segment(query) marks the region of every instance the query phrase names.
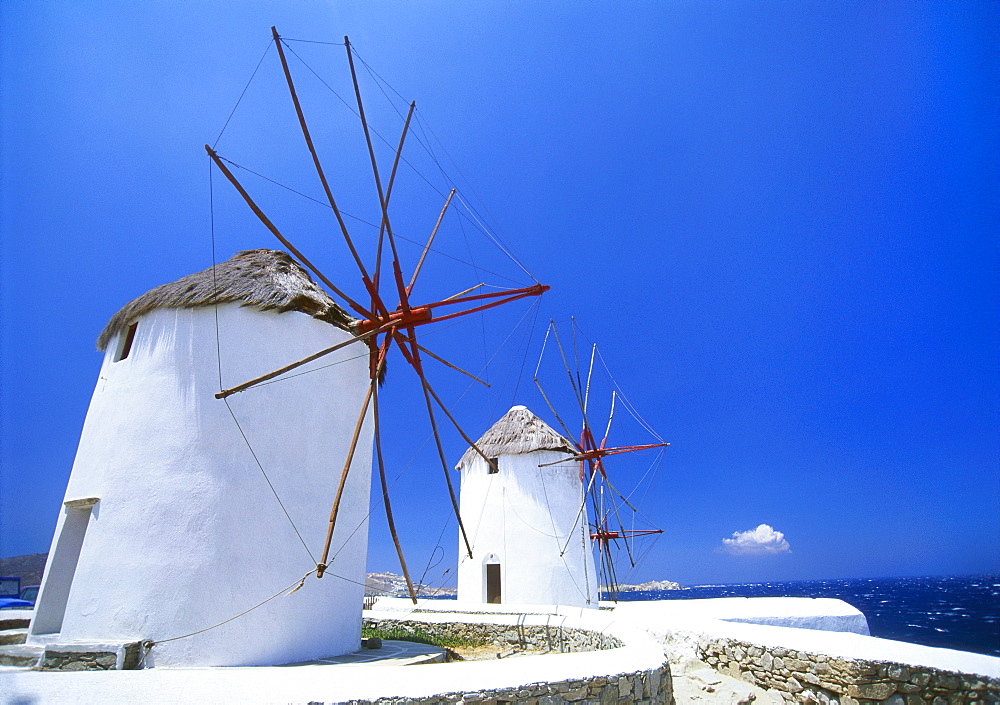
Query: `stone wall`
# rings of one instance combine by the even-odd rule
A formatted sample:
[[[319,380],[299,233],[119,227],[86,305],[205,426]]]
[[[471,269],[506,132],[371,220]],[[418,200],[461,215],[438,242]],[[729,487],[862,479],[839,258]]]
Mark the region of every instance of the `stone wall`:
[[[450,703],[481,703],[495,705],[506,703],[521,703],[525,705],[556,705],[560,703],[585,701],[589,703],[632,705],[656,705],[673,703],[670,685],[669,670],[665,673],[658,669],[614,676],[530,684],[511,688],[470,692],[450,692],[422,698],[383,698],[376,700],[351,700],[352,705],[401,705],[405,703],[436,705]]]
[[[111,646],[114,650],[90,647],[79,647],[75,649],[66,646],[46,648],[40,664],[41,670],[65,671],[108,670],[120,669],[125,670],[133,670],[139,667],[140,645],[137,641],[117,646]]]
[[[963,703],[1000,703],[1000,680],[898,663],[841,658],[777,647],[769,647],[726,638],[704,637],[698,643],[699,657],[720,672],[743,680],[762,688],[777,692],[788,702],[852,705],[859,703],[885,703],[889,705],[955,705]]]
[[[662,667],[613,675],[596,675],[589,678],[532,683],[509,688],[471,692],[449,692],[423,698],[386,698],[370,701],[351,701],[361,705],[394,705],[405,702],[432,705],[448,703],[524,703],[528,705],[553,705],[566,702],[619,703],[626,705],[673,705],[671,673],[667,662]],[[415,619],[396,619],[381,617],[365,617],[362,624],[367,628],[390,630],[420,631],[431,635],[506,646],[567,653],[621,648],[624,644],[619,639],[603,633],[583,629],[541,625],[423,621]]]
[[[113,652],[74,652],[46,651],[42,661],[41,670],[75,671],[92,670],[114,670],[117,662],[117,654]]]
[[[415,620],[376,618],[365,617],[362,624],[366,628],[391,630],[398,629],[413,632],[418,630],[430,635],[503,646],[567,653],[618,648],[624,645],[617,638],[598,632],[552,625],[496,624],[492,623],[430,622]]]

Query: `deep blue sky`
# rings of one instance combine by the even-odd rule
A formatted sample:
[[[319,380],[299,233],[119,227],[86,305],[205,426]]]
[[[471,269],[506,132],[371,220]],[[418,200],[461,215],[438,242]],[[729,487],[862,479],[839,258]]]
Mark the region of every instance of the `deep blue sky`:
[[[489,371],[494,389],[455,406],[469,432],[477,436],[515,401],[548,415],[530,380],[547,320],[574,317],[589,340],[596,340],[621,387],[657,432],[671,442],[640,509],[665,531],[633,579],[668,578],[688,583],[1000,571],[1000,370],[998,310],[1000,6],[992,2],[333,3],[11,2],[0,5],[0,236],[2,240],[0,556],[47,550],[100,361],[92,343],[108,318],[133,296],[211,264],[208,167],[202,144],[214,141],[268,43],[272,23],[287,37],[339,43],[347,33],[361,56],[417,109],[459,168],[437,153],[451,175],[464,174],[492,224],[535,278],[552,286],[537,312],[525,305],[448,330],[433,347],[475,371],[524,313],[529,316]],[[386,412],[396,503],[411,566],[420,574],[442,534],[443,561],[426,575],[435,581],[455,559],[456,537],[435,457],[417,450],[427,437],[408,370],[396,359],[387,384]],[[319,197],[272,49],[218,147],[220,152]],[[359,127],[299,64],[293,63],[342,206],[370,220],[378,218]],[[290,236],[359,297],[358,284],[320,209],[257,184]],[[275,243],[216,178],[217,256]],[[442,231],[441,249],[492,272],[532,283],[470,227],[454,221]],[[397,187],[400,228],[423,240],[442,200],[409,171]],[[756,557],[722,552],[724,539],[762,524],[782,532],[792,551]],[[295,50],[345,97],[346,64],[342,46],[296,43]],[[441,257],[425,275],[426,296],[452,294],[485,276]],[[380,513],[374,514],[369,567],[397,569]],[[394,143],[400,122],[365,73],[373,120]],[[440,190],[452,186],[412,141],[414,165]],[[432,377],[450,401],[466,389],[464,380],[436,367]],[[631,487],[653,458],[613,466],[620,485]],[[622,417],[615,442],[649,442]],[[463,444],[451,434],[447,453],[457,461]],[[323,235],[306,224],[318,212]]]

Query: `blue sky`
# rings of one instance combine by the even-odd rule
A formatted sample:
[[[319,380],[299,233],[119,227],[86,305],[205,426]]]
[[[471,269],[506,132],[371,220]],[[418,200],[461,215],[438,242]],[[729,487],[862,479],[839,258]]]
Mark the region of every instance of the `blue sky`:
[[[245,3],[5,2],[0,9],[0,248],[2,252],[0,556],[47,550],[100,362],[92,341],[115,310],[148,289],[212,264],[208,163],[202,145],[215,141],[277,26],[284,37],[337,43],[347,33],[362,58],[404,98],[417,100],[423,139],[435,148],[448,177],[412,142],[415,172],[402,175],[394,201],[415,240],[424,239],[442,202],[437,192],[456,184],[535,278],[553,287],[536,307],[522,303],[439,333],[433,349],[477,372],[511,330],[515,332],[486,372],[494,387],[462,397],[466,381],[439,367],[431,375],[470,433],[477,436],[514,402],[549,416],[531,380],[547,320],[577,318],[581,341],[596,341],[617,382],[648,423],[669,442],[640,508],[664,533],[631,577],[687,583],[990,572],[1000,570],[998,239],[1000,228],[997,3],[761,2],[509,3]],[[446,583],[458,543],[438,465],[429,450],[411,377],[396,359],[384,401],[396,507],[411,568]],[[219,152],[319,197],[272,48],[219,144]],[[292,62],[339,200],[364,220],[378,217],[360,129],[300,64]],[[482,280],[533,282],[468,223],[455,218],[442,231],[439,256],[423,276],[427,296],[447,295]],[[314,253],[327,275],[361,291],[338,242],[309,224],[322,208],[256,183],[296,244]],[[216,256],[275,244],[215,177]],[[293,43],[296,52],[339,92],[349,85],[343,46]],[[362,72],[373,121],[395,142],[400,122],[370,75]],[[397,569],[383,520],[375,512],[369,568]],[[612,466],[621,487],[634,485],[654,461],[646,456]],[[771,551],[733,551],[763,523],[784,535],[765,540]],[[612,441],[644,443],[651,437],[621,415]],[[455,461],[465,448],[453,434],[445,439]]]

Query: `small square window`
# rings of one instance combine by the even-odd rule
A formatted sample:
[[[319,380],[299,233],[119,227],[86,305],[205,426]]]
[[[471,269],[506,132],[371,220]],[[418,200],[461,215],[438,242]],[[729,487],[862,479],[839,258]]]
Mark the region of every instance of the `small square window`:
[[[488,466],[488,474],[495,474],[499,472],[499,457],[493,457],[488,459],[487,468]]]
[[[137,330],[138,322],[133,322],[124,333],[119,335],[118,345],[114,359],[114,363],[127,358],[131,350]]]

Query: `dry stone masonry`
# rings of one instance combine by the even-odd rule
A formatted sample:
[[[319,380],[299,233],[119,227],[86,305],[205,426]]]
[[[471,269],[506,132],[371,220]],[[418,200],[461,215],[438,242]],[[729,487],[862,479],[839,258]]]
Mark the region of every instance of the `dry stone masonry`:
[[[613,636],[587,630],[557,626],[450,622],[440,623],[406,620],[365,618],[362,625],[366,628],[391,630],[399,629],[411,632],[421,631],[436,636],[517,648],[564,653],[610,649],[622,647],[623,643]]]
[[[393,705],[406,702],[433,705],[448,703],[524,703],[528,705],[555,705],[559,703],[580,703],[638,705],[671,705],[673,701],[671,676],[668,663],[664,663],[662,667],[611,676],[596,676],[585,679],[546,682],[494,690],[444,693],[421,699],[385,698],[372,701],[356,701],[357,705]],[[492,624],[453,622],[443,623],[405,619],[366,618],[363,626],[374,629],[418,631],[435,636],[490,643],[497,646],[566,653],[620,648],[624,644],[615,637],[595,631],[557,626]]]
[[[456,692],[440,694],[424,698],[383,698],[376,700],[352,700],[351,705],[401,705],[413,703],[424,705],[441,705],[452,703],[500,705],[506,703],[517,703],[527,705],[557,705],[563,703],[589,703],[604,705],[615,703],[623,705],[655,705],[672,703],[669,675],[654,669],[611,677],[597,677],[586,679],[532,684],[514,688],[468,692]]]
[[[701,658],[717,670],[778,694],[787,702],[853,705],[860,703],[884,703],[888,705],[947,705],[1000,703],[1000,680],[896,663],[840,658],[777,647],[770,647],[729,639],[706,637],[699,642],[698,648]]]

